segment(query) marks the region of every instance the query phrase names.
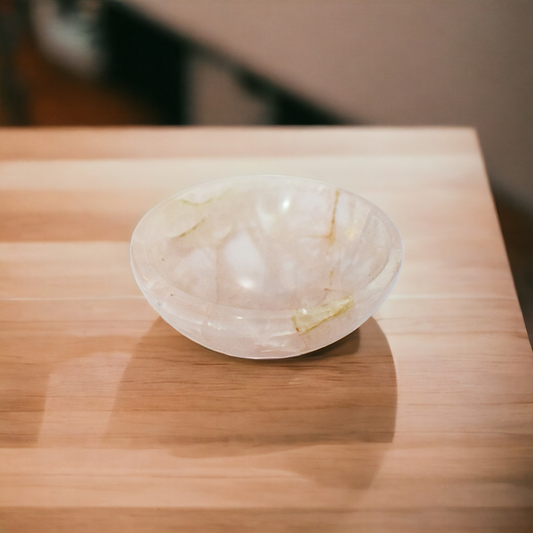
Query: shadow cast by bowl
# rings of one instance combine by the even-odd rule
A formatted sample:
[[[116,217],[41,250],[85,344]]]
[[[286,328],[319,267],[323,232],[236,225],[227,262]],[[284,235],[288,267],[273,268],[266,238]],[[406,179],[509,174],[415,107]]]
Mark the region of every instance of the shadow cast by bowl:
[[[185,338],[159,318],[138,344],[120,385],[105,441],[110,446],[134,448],[166,448],[179,457],[202,458],[256,456],[278,457],[284,468],[296,469],[300,475],[314,477],[324,483],[345,486],[365,486],[371,481],[394,434],[396,414],[396,377],[393,359],[386,337],[373,317],[355,332],[331,346],[297,358],[267,361],[237,359],[208,350]]]

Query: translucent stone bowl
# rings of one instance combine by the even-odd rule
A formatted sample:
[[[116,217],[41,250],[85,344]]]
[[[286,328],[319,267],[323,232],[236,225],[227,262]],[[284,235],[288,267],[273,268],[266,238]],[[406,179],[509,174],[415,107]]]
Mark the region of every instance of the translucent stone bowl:
[[[379,308],[395,285],[402,264],[403,250],[400,234],[388,216],[373,204],[354,194],[322,182],[286,176],[248,176],[231,178],[199,185],[170,197],[152,209],[142,218],[134,232],[131,244],[131,264],[137,283],[148,301],[171,326],[192,340],[210,349],[237,357],[256,359],[286,358],[310,352],[331,344],[355,330]]]

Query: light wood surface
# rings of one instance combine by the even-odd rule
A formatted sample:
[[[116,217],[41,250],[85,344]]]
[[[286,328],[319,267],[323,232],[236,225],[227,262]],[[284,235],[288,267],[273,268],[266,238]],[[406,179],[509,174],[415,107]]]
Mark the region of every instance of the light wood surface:
[[[466,129],[234,129],[156,129],[0,130],[0,529],[2,533],[295,531],[318,532],[459,532],[463,531],[530,532],[533,522],[533,363],[475,133]],[[324,180],[361,194],[388,212],[404,238],[405,262],[398,284],[379,312],[350,337],[313,355],[277,362],[241,361],[203,349],[176,333],[151,309],[136,287],[129,265],[129,238],[140,217],[160,199],[193,184],[234,175],[258,173],[288,174]]]

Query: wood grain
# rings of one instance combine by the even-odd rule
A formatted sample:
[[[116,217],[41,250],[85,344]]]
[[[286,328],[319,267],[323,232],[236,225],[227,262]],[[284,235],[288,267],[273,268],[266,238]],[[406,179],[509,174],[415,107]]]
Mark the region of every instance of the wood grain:
[[[475,133],[461,129],[276,128],[272,129],[105,129],[0,130],[0,529],[5,532],[338,531],[530,532],[533,516],[533,363]],[[398,284],[379,312],[356,332],[327,349],[294,360],[261,362],[233,359],[205,349],[184,338],[158,318],[137,289],[129,265],[129,237],[144,211],[174,192],[193,184],[232,175],[254,173],[290,174],[328,181],[359,193],[383,208],[397,224],[405,244],[405,263]]]

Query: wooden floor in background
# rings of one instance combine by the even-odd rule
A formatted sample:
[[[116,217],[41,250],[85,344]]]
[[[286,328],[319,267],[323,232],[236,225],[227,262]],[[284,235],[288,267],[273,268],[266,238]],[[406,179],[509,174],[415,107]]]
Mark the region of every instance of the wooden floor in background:
[[[31,38],[25,37],[22,41],[16,54],[14,63],[16,75],[25,94],[26,108],[26,119],[29,126],[78,126],[149,125],[157,124],[157,112],[146,103],[116,88],[100,83],[80,78],[51,63],[44,58]],[[530,339],[533,340],[533,215],[517,205],[507,196],[495,190],[495,200],[519,299],[525,319]],[[0,126],[10,126],[9,114],[4,106],[0,105]]]
[[[28,126],[76,126],[151,125],[157,123],[157,113],[148,104],[124,91],[106,84],[81,78],[50,62],[42,56],[33,40],[29,37],[23,37],[14,58],[15,74],[24,93]],[[8,112],[4,109],[0,116],[0,125],[7,125]]]

